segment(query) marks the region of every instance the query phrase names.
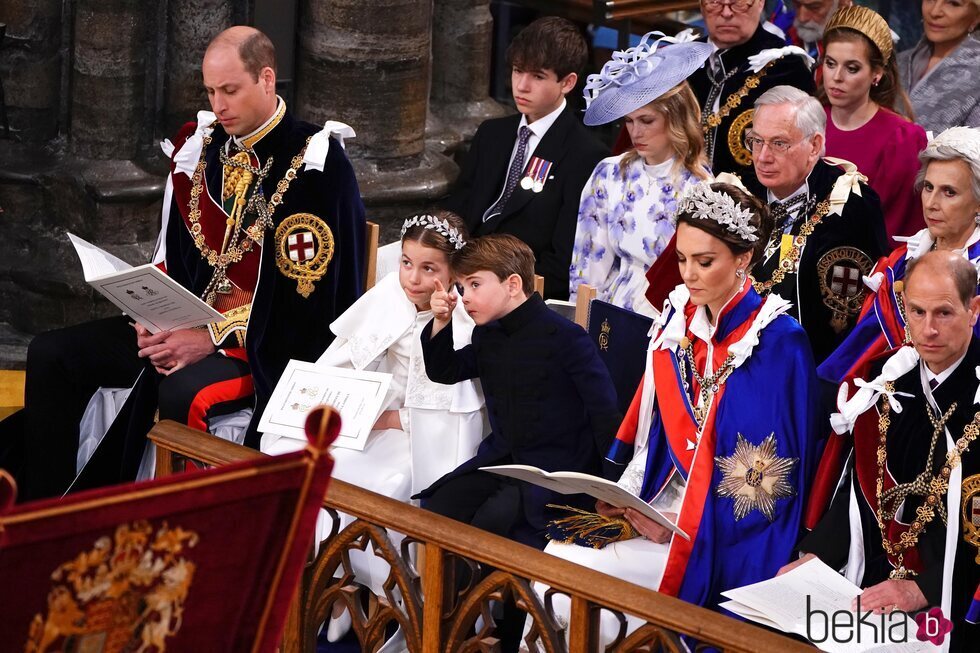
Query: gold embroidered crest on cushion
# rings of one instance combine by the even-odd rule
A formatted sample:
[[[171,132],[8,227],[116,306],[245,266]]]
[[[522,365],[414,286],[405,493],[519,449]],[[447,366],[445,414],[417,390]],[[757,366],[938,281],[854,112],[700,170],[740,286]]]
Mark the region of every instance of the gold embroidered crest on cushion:
[[[179,555],[198,543],[198,534],[178,527],[169,528],[165,521],[156,529],[143,520],[118,526],[113,536],[105,536],[98,539],[91,550],[80,553],[76,558],[59,566],[50,576],[55,583],[48,596],[48,613],[34,615],[24,653],[72,650],[81,653],[120,653],[124,651],[153,651],[163,653],[166,649],[166,638],[177,633],[182,623],[183,606],[193,579],[195,565]]]

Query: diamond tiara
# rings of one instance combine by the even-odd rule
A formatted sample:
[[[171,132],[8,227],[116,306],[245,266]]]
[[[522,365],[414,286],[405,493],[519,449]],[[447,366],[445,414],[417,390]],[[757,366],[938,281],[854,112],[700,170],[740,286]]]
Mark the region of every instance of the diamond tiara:
[[[429,214],[422,214],[406,219],[401,230],[401,238],[403,238],[410,227],[418,226],[435,231],[446,238],[456,251],[461,249],[466,243],[459,232],[449,224],[447,220],[444,220]]]
[[[716,221],[730,232],[748,242],[756,242],[759,237],[755,229],[751,225],[750,221],[753,214],[750,209],[742,208],[732,197],[725,193],[712,190],[709,182],[703,181],[694,185],[679,204],[678,212],[690,213],[696,219]]]

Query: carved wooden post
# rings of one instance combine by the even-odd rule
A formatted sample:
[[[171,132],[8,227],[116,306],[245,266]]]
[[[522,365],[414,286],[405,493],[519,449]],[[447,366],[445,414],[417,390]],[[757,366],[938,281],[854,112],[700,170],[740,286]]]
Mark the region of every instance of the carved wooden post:
[[[446,596],[447,579],[445,574],[447,559],[442,548],[432,543],[424,543],[424,570],[422,574],[422,587],[424,600],[423,609],[423,632],[422,649],[423,653],[439,653],[443,648],[442,643],[444,600]],[[448,580],[451,584],[455,580],[450,573]]]
[[[338,119],[351,125],[359,135],[347,146],[356,170],[362,194],[373,216],[378,215],[375,207],[424,203],[444,194],[458,170],[447,158],[425,149],[424,133],[429,92],[432,0],[300,0],[300,34],[297,61],[296,106],[301,117],[315,123]]]
[[[72,154],[91,159],[133,159],[138,152],[142,133],[146,91],[147,52],[150,47],[147,15],[150,8],[143,0],[76,0],[71,98],[70,145]]]
[[[167,42],[167,64],[165,68],[163,122],[163,134],[171,139],[181,125],[190,120],[194,120],[197,111],[210,108],[202,85],[201,68],[204,53],[210,40],[221,31],[232,25],[232,0],[170,0],[168,9]]]
[[[447,126],[458,132],[464,141],[470,140],[481,122],[489,118],[505,115],[507,110],[489,97],[492,20],[489,9],[490,0],[436,0],[433,21],[431,111]]]

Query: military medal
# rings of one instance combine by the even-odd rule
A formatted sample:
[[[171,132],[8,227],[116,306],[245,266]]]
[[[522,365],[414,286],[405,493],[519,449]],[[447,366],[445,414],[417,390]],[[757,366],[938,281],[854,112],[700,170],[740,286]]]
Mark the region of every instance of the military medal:
[[[536,193],[542,192],[549,173],[553,163],[537,157],[531,157],[526,169],[527,173],[521,182],[521,186],[526,190],[532,190]]]

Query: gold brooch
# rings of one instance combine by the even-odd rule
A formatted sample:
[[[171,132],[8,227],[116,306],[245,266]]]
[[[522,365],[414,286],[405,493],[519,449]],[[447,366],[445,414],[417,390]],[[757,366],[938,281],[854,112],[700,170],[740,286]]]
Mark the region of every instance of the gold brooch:
[[[817,263],[818,280],[824,305],[832,311],[831,327],[839,334],[847,326],[848,318],[858,313],[861,309],[865,296],[862,276],[868,274],[874,265],[871,258],[861,250],[853,247],[837,247],[824,254]]]
[[[781,458],[776,456],[776,444],[774,432],[759,445],[751,445],[739,432],[733,455],[725,457],[721,456],[715,457],[715,461],[724,476],[717,489],[718,497],[730,497],[734,499],[734,514],[736,522],[754,510],[758,510],[771,522],[774,518],[776,500],[795,496],[796,490],[788,483],[788,477],[799,458]]]
[[[276,258],[277,265],[282,275],[297,281],[297,292],[307,299],[314,289],[314,283],[323,277],[334,254],[334,237],[327,223],[311,213],[297,213],[286,218],[277,228],[275,234]]]
[[[752,160],[751,153],[745,145],[745,133],[752,121],[755,109],[748,109],[736,117],[732,122],[729,128],[727,138],[729,149],[736,163],[742,166],[748,166],[752,165]]]

